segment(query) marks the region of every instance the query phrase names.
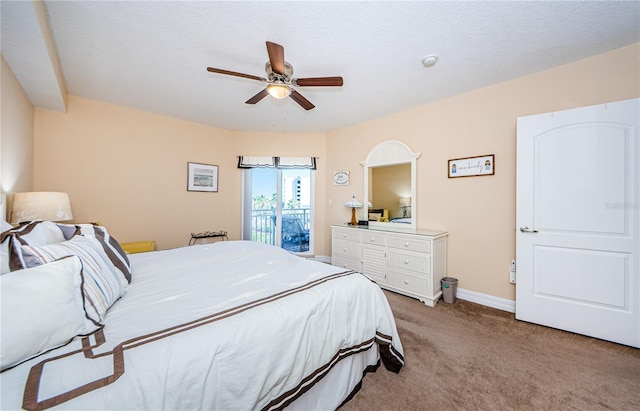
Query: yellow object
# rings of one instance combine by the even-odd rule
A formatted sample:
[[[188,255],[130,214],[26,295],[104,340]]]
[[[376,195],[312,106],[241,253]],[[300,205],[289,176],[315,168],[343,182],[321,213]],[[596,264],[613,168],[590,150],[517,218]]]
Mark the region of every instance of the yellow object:
[[[389,222],[389,213],[388,209],[369,209],[369,221],[388,222]]]
[[[147,241],[141,241],[121,243],[122,247],[126,253],[131,254],[144,252],[155,251],[156,249],[156,241],[151,240]]]

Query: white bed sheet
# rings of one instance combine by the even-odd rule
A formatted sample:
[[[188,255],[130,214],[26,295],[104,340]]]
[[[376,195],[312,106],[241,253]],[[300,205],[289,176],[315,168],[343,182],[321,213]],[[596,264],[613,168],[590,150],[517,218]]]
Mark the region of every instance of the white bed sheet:
[[[384,356],[397,367],[403,364],[403,352],[391,311],[381,289],[362,274],[348,273],[337,267],[300,258],[278,248],[248,241],[230,241],[149,253],[131,255],[133,280],[126,293],[107,313],[104,330],[105,342],[91,351],[99,358],[86,358],[81,353],[45,363],[37,400],[42,401],[114,373],[114,350],[123,354],[124,373],[114,382],[64,402],[53,408],[68,409],[120,409],[241,410],[278,408],[286,404],[282,399],[294,399],[330,370],[330,365],[355,352],[364,352],[380,343],[386,350]],[[68,345],[0,374],[1,409],[21,409],[26,380],[31,367],[46,359],[82,348],[79,337]],[[327,403],[320,403],[322,394],[315,396],[311,402],[321,408],[335,408],[337,399],[327,395]]]

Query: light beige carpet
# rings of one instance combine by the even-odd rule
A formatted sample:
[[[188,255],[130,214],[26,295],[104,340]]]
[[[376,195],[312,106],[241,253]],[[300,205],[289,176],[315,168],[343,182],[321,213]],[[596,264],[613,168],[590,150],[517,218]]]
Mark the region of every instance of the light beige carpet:
[[[382,366],[374,373],[366,374],[361,389],[352,400],[342,407],[340,411],[368,410],[640,410],[640,350],[575,334],[515,320],[513,314],[461,300],[452,305],[439,302],[435,308],[428,307],[416,300],[385,291],[395,316],[398,329],[405,353],[405,365],[398,375],[390,372]]]

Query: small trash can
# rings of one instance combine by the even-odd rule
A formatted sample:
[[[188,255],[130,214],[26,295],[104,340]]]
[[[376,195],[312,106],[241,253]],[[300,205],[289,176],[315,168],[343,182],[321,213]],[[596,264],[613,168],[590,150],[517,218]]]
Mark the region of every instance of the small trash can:
[[[441,279],[442,291],[442,297],[444,302],[450,304],[454,304],[456,301],[456,295],[458,279],[451,277],[445,277]]]

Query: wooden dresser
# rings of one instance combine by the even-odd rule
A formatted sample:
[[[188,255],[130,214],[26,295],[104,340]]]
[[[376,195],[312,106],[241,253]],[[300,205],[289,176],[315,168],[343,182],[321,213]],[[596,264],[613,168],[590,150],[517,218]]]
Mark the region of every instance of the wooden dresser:
[[[446,265],[448,232],[433,230],[414,230],[408,231],[371,228],[365,226],[333,225],[332,230],[332,264],[341,267],[361,272],[365,274],[375,281],[383,288],[418,299],[432,308],[442,294],[440,280],[447,275]]]

